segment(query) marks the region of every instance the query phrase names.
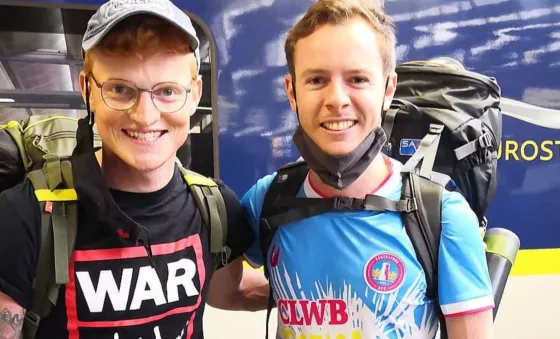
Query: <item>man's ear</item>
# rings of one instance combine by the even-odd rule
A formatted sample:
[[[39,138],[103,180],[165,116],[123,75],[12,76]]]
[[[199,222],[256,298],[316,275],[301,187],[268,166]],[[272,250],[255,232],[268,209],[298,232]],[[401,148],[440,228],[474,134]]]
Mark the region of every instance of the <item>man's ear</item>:
[[[396,87],[398,78],[396,72],[392,72],[389,76],[389,81],[388,81],[384,99],[383,110],[386,111],[389,109],[396,91]]]
[[[82,70],[79,74],[79,80],[80,90],[84,104],[86,101],[86,81],[89,81],[88,76],[86,72]],[[92,94],[92,87],[96,85],[91,82],[88,83],[89,94],[89,98],[90,110],[95,112],[94,105],[95,100],[93,95]]]
[[[81,94],[84,102],[85,104],[86,96],[86,90],[85,83],[87,80],[87,74],[82,70],[79,74],[79,82]]]
[[[191,84],[191,91],[193,108],[191,114],[190,112],[191,117],[196,111],[200,102],[202,95],[203,83],[202,76],[198,75],[197,76],[196,80],[193,80]]]
[[[292,111],[296,112],[297,110],[297,105],[295,100],[294,91],[294,87],[295,85],[292,80],[292,76],[289,74],[285,76],[285,87],[286,93],[288,97],[290,106]]]

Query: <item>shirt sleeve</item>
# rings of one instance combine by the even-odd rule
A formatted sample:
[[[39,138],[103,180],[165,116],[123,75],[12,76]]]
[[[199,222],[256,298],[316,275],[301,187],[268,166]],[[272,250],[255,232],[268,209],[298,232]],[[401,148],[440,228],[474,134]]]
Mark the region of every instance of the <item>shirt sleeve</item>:
[[[261,267],[264,262],[261,250],[259,237],[260,233],[259,229],[260,225],[259,221],[264,200],[265,195],[275,176],[275,174],[271,174],[261,179],[245,193],[241,200],[241,204],[247,214],[249,224],[255,235],[255,240],[245,252],[245,257],[247,261],[252,267],[257,268]]]
[[[32,292],[32,284],[35,274],[40,245],[40,230],[41,216],[38,203],[33,192],[32,185],[26,182],[0,193],[0,291],[8,296],[26,310],[30,307]]]
[[[466,201],[459,193],[446,191],[443,196],[442,217],[442,230],[439,254],[439,295],[442,312],[447,317],[456,316],[483,311],[494,307],[493,293],[486,261],[484,245],[479,229],[478,219]]]
[[[215,180],[218,184],[226,206],[228,224],[226,244],[231,250],[229,261],[230,262],[241,256],[254,241],[255,236],[252,229],[249,225],[246,212],[241,206],[238,198],[231,188],[226,185],[220,180]]]

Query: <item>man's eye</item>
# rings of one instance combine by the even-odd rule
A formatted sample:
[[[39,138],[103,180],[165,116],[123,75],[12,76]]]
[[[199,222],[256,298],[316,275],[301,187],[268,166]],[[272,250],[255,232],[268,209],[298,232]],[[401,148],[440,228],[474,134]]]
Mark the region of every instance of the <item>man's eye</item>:
[[[321,78],[311,78],[308,82],[313,85],[319,85],[323,83],[323,79]]]
[[[125,91],[125,87],[121,86],[116,86],[113,88],[113,92],[118,93],[116,94],[121,94]]]
[[[362,77],[354,77],[353,79],[352,77],[352,82],[358,84],[360,84],[368,82],[368,80],[366,78]]]

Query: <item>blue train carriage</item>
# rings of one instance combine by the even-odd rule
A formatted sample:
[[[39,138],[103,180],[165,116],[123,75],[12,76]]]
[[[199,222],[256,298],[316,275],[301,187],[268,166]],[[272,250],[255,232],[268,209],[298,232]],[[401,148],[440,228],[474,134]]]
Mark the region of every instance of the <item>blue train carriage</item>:
[[[399,62],[449,56],[461,61],[467,68],[497,78],[502,90],[503,138],[499,153],[499,181],[497,193],[488,215],[491,226],[512,229],[521,239],[521,248],[505,292],[496,321],[497,338],[556,338],[557,307],[560,303],[560,218],[557,201],[560,194],[560,40],[560,0],[481,0],[459,1],[429,0],[392,0],[384,5],[396,20],[398,33],[397,57]],[[283,87],[283,77],[286,72],[283,44],[286,31],[304,12],[309,2],[296,0],[177,0],[173,1],[195,20],[202,43],[202,73],[204,89],[200,106],[192,120],[192,134],[178,156],[185,161],[192,155],[189,166],[202,173],[222,178],[241,196],[258,178],[299,157],[290,140],[297,121],[295,114],[289,110]],[[87,20],[102,0],[66,0],[0,1],[0,121],[19,120],[30,115],[53,114],[81,117],[85,112],[77,81],[82,64],[80,42]],[[244,314],[223,318],[220,311],[210,309],[206,316],[206,324],[220,320],[220,328],[207,326],[207,338],[219,338],[227,332],[230,338],[260,338],[264,330],[264,313]]]

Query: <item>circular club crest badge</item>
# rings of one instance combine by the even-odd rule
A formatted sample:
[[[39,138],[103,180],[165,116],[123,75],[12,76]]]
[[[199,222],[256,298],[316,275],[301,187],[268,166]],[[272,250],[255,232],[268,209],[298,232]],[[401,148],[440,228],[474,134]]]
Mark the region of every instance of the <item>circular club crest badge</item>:
[[[390,253],[380,253],[369,259],[364,268],[364,278],[368,285],[374,290],[381,293],[389,293],[394,291],[402,285],[405,275],[405,269],[403,261],[395,255]]]

